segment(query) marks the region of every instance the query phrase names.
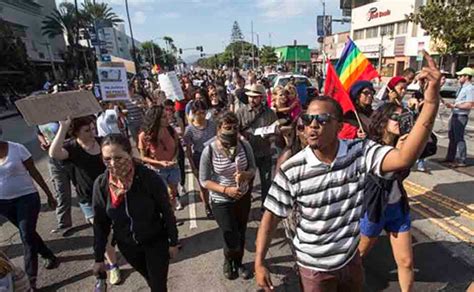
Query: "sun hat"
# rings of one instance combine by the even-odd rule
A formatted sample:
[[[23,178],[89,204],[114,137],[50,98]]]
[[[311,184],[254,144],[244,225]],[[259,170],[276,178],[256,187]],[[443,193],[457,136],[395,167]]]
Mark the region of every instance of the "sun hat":
[[[464,68],[460,71],[456,72],[456,75],[467,75],[472,77],[473,75],[474,77],[474,69],[469,67],[466,67]]]
[[[264,96],[266,93],[265,87],[263,85],[259,84],[254,84],[247,88],[249,90],[244,93],[248,96]]]

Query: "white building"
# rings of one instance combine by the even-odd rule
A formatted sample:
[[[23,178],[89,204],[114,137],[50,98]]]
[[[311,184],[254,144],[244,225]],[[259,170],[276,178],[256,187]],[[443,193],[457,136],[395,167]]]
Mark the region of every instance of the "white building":
[[[401,74],[405,68],[410,67],[417,69],[421,67],[421,62],[417,61],[417,57],[421,49],[424,49],[430,53],[432,53],[431,49],[430,38],[425,31],[418,26],[406,20],[406,16],[415,11],[415,9],[421,5],[423,1],[417,0],[380,0],[363,5],[352,9],[352,15],[351,36],[361,51],[378,67],[380,53],[382,53],[382,75],[388,77]]]
[[[124,59],[132,61],[132,41],[131,37],[126,34],[125,26],[122,22],[114,27],[105,27],[99,30],[99,38],[103,41],[102,48],[107,50],[107,54]],[[80,39],[80,45],[87,46],[88,41],[84,39]],[[141,44],[139,41],[135,40],[135,47],[139,48]]]
[[[40,72],[44,72],[49,77],[53,77],[52,61],[57,71],[60,65],[64,62],[61,56],[65,49],[65,42],[63,37],[59,36],[53,39],[43,36],[41,29],[42,23],[46,16],[51,14],[56,7],[55,0],[0,0],[0,18],[10,24],[16,35],[20,37],[26,46],[27,52],[29,58]]]

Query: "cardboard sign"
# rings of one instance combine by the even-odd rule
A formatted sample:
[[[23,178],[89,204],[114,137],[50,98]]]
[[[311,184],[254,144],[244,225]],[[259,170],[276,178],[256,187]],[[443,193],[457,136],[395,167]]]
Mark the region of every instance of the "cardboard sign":
[[[125,65],[123,63],[115,62],[109,62],[107,63],[98,63],[98,77],[100,85],[102,100],[107,101],[129,100],[130,98],[128,87],[127,77]]]
[[[167,99],[170,99],[174,101],[178,100],[182,100],[184,99],[184,95],[179,81],[175,72],[171,71],[166,73],[160,74],[158,76],[159,81],[161,90],[165,92]]]
[[[89,91],[67,91],[54,94],[47,94],[29,97],[16,101],[15,103],[18,109],[29,126],[46,124],[47,123],[65,120],[69,117],[73,118],[96,114],[97,113],[103,110],[94,95]]]

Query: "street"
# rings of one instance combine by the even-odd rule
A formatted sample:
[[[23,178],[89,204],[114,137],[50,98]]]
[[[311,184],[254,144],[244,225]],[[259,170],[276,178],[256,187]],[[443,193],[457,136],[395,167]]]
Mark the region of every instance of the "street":
[[[428,162],[430,173],[413,172],[405,184],[410,197],[415,268],[415,282],[414,291],[465,291],[474,278],[474,202],[471,195],[474,184],[473,174],[469,168],[461,171],[446,168],[435,162],[442,157],[444,149],[440,147],[440,153]],[[239,279],[232,281],[226,280],[222,274],[223,257],[220,233],[215,222],[207,219],[202,204],[197,202],[196,183],[188,172],[187,193],[182,199],[185,209],[176,213],[179,221],[185,223],[178,227],[183,248],[170,266],[168,287],[170,291],[255,291],[257,287],[254,279],[247,281]],[[40,269],[38,284],[42,291],[91,291],[95,281],[91,271],[93,260],[92,248],[93,236],[91,227],[86,224],[77,205],[73,210],[74,229],[65,237],[49,233],[56,223],[54,213],[46,208],[44,199],[37,230],[60,259],[60,268],[53,270]],[[387,237],[382,235],[375,247],[364,261],[365,273],[365,291],[399,291],[396,268]],[[281,225],[268,252],[267,261],[271,271],[276,291],[299,291],[297,274],[293,268],[294,262]],[[46,154],[41,151],[35,139],[35,130],[25,124],[20,116],[0,120],[4,133],[4,139],[22,143],[32,152],[37,166],[44,177],[48,178]],[[249,267],[253,267],[256,234],[261,216],[258,181],[256,184],[248,227],[244,263]],[[0,247],[17,265],[22,266],[22,247],[17,229],[1,219]],[[148,291],[144,279],[122,260],[123,285],[109,287],[110,291]],[[474,152],[474,138],[467,141],[471,160]],[[447,142],[440,139],[440,145]]]

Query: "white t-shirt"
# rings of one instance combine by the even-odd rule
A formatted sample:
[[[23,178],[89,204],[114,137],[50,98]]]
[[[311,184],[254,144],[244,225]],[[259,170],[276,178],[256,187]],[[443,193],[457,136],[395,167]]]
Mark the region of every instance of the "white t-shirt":
[[[14,199],[19,197],[37,192],[37,190],[33,182],[33,180],[23,163],[25,161],[31,157],[31,153],[21,144],[12,142],[8,142],[8,151],[7,156],[4,161],[0,165],[0,199]]]
[[[120,134],[120,130],[118,126],[118,116],[117,112],[113,109],[108,109],[97,117],[97,124],[98,136],[100,137],[104,137],[108,135],[109,134]]]

